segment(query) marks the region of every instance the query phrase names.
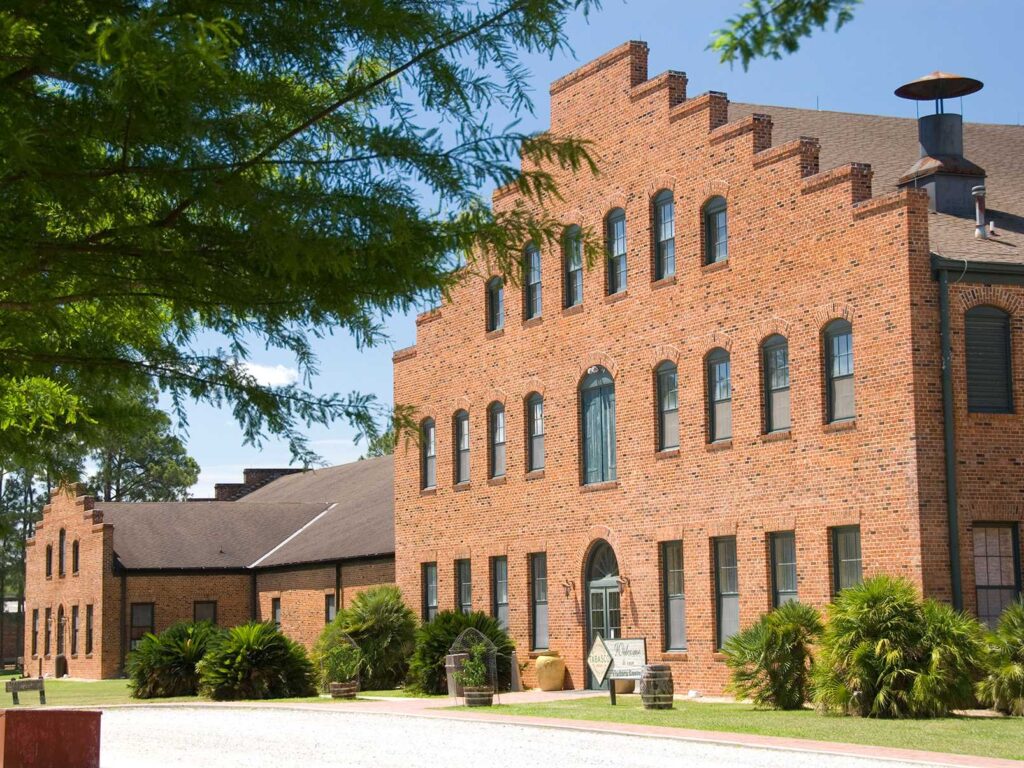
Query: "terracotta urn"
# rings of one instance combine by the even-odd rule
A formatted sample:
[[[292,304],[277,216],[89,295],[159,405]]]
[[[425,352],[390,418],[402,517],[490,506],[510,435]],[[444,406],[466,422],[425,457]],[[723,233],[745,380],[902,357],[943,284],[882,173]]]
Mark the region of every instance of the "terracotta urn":
[[[543,691],[559,691],[563,689],[565,666],[565,662],[559,655],[557,651],[544,651],[535,659],[535,668],[538,687]]]

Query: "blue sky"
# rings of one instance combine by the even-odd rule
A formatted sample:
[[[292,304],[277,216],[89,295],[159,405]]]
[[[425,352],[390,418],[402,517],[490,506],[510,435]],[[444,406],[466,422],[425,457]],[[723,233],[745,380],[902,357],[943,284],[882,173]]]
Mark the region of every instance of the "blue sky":
[[[705,50],[710,34],[741,8],[741,0],[606,0],[602,10],[570,21],[569,32],[575,56],[525,57],[534,81],[535,114],[522,117],[522,130],[540,130],[547,127],[549,82],[625,41],[644,40],[650,45],[649,75],[670,69],[686,71],[691,95],[710,90],[725,91],[733,101],[914,117],[915,105],[892,96],[896,86],[938,69],[983,80],[985,89],[963,101],[966,121],[1020,124],[1024,118],[1024,50],[1019,33],[1024,27],[1024,3],[1019,0],[864,0],[853,21],[837,34],[822,31],[803,44],[798,52],[780,61],[755,61],[748,72],[718,63],[716,56]],[[269,440],[260,448],[243,446],[240,432],[229,411],[194,405],[189,410],[189,452],[199,461],[203,472],[193,494],[210,496],[214,483],[239,481],[244,466],[286,466],[291,458],[284,443]],[[369,391],[388,404],[392,396],[391,352],[416,342],[413,317],[396,315],[388,320],[389,342],[371,350],[357,350],[352,340],[342,333],[315,344],[322,364],[313,388],[321,392]],[[342,423],[327,429],[310,430],[312,447],[332,464],[357,459],[363,446],[354,444],[352,431]],[[294,362],[283,355],[253,350],[252,360],[278,381],[289,378]],[[959,103],[946,108],[959,111]]]

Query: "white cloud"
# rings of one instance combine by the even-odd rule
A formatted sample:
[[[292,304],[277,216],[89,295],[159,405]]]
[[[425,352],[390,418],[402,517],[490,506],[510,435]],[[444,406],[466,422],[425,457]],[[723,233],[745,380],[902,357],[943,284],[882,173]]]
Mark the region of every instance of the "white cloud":
[[[258,383],[264,386],[284,386],[295,383],[298,379],[298,372],[296,368],[279,364],[273,366],[263,365],[255,363],[246,362],[242,364],[245,371],[255,378]]]

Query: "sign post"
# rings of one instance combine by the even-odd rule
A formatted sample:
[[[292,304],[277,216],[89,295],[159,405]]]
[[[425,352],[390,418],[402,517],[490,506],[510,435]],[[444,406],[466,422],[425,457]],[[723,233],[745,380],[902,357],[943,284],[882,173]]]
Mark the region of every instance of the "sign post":
[[[646,661],[646,638],[618,638],[606,640],[599,636],[595,640],[587,658],[587,663],[599,686],[609,680],[610,700],[612,705],[616,705],[615,680],[624,679],[640,680]]]

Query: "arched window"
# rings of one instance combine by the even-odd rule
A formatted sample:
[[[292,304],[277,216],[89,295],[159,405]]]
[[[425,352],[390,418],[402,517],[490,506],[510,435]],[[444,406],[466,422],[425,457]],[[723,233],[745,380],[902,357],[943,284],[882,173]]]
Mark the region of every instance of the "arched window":
[[[837,319],[829,323],[825,328],[824,336],[826,369],[827,421],[832,422],[855,418],[854,381],[854,366],[852,332],[852,325],[844,319]]]
[[[527,460],[528,472],[543,470],[545,465],[544,420],[544,399],[539,393],[533,393],[526,398],[527,428]]]
[[[52,577],[53,555],[53,549],[52,545],[48,544],[45,551],[45,576],[48,578]]]
[[[965,318],[965,331],[968,411],[983,413],[1013,413],[1011,339],[1009,314],[993,306],[977,306],[967,311]]]
[[[580,228],[574,225],[567,229],[563,238],[564,290],[564,307],[568,308],[582,304],[583,299],[583,271],[582,234]]]
[[[488,407],[488,424],[490,455],[490,476],[494,478],[503,477],[506,472],[506,434],[505,411],[504,407],[501,403],[495,402]]]
[[[670,190],[661,190],[653,199],[654,280],[658,280],[675,275],[674,218],[674,204],[673,195]]]
[[[608,371],[600,366],[592,366],[582,382],[580,391],[582,423],[582,438],[583,480],[585,484],[607,482],[616,480],[616,430],[614,381]]]
[[[607,215],[606,222],[607,276],[607,293],[611,295],[624,291],[627,287],[627,263],[626,222],[624,209],[616,208]]]
[[[56,655],[60,656],[65,654],[65,614],[63,606],[59,606],[57,611],[56,628]]]
[[[656,369],[656,383],[658,407],[658,450],[665,450],[679,448],[679,428],[677,378],[677,366],[671,362],[664,361]]]
[[[788,357],[788,343],[785,337],[773,334],[762,343],[762,363],[764,375],[764,403],[765,413],[764,418],[765,430],[767,433],[788,430],[791,424],[790,407],[790,387]]]
[[[499,277],[494,277],[487,284],[487,323],[486,327],[488,332],[500,330],[504,327],[504,285],[503,280]]]
[[[728,241],[727,206],[725,198],[720,196],[714,196],[706,202],[703,209],[703,218],[705,249],[705,264],[711,264],[723,261],[728,258]]]
[[[729,353],[725,349],[717,348],[709,353],[706,360],[709,421],[709,437],[710,443],[731,439],[731,374]]]
[[[59,532],[58,543],[58,575],[62,578],[66,572],[66,548],[67,538],[65,529],[61,529]]]
[[[460,410],[455,415],[453,421],[453,444],[455,449],[454,466],[454,481],[457,484],[470,482],[470,451],[469,414],[464,410]]]
[[[524,256],[524,280],[523,284],[524,298],[524,319],[528,320],[541,316],[542,312],[542,290],[541,267],[541,256],[539,248],[532,243],[527,246]]]
[[[421,488],[428,489],[436,487],[436,433],[434,419],[428,418],[421,423]]]
[[[79,571],[80,559],[80,544],[78,540],[75,540],[72,545],[72,573],[76,575]]]

